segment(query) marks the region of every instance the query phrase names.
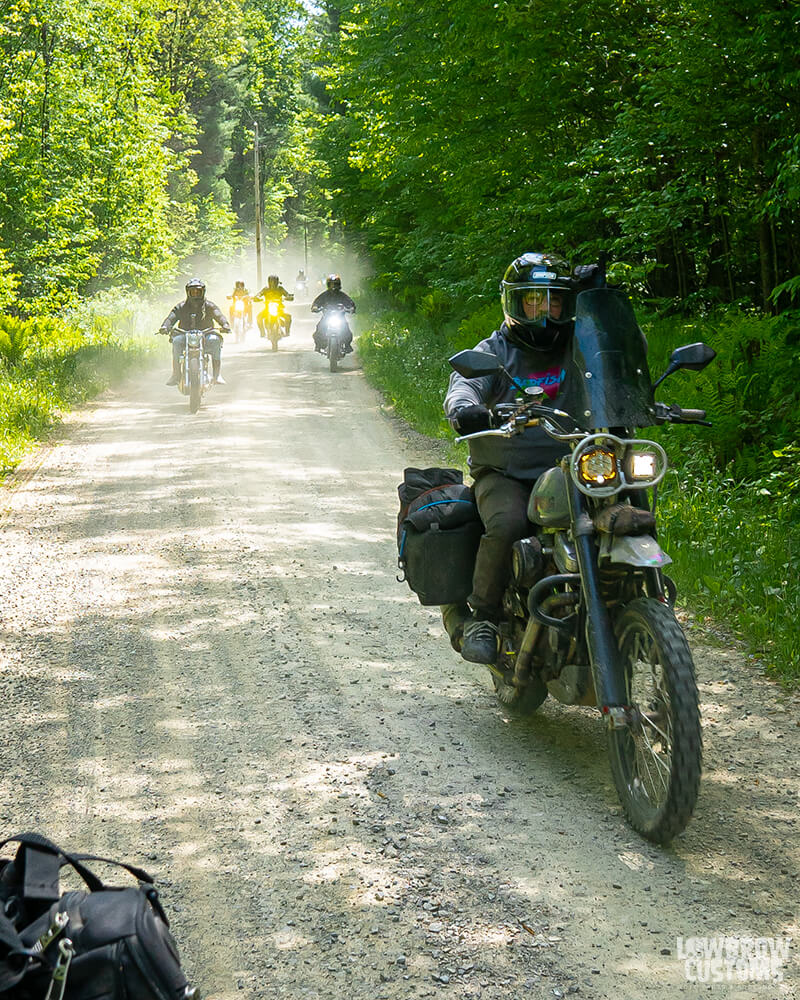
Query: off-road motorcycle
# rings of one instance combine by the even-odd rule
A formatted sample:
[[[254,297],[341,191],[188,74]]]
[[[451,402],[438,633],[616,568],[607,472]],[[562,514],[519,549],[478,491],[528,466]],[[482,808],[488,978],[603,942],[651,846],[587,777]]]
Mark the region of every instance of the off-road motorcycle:
[[[194,414],[200,409],[202,395],[213,384],[212,363],[211,355],[206,351],[205,338],[207,334],[216,332],[213,327],[205,330],[194,329],[190,330],[175,328],[174,333],[185,334],[185,343],[180,362],[180,379],[177,387],[181,393],[189,397],[189,411]]]
[[[231,315],[231,325],[235,343],[242,343],[245,341],[248,324],[247,311],[247,300],[243,297],[237,296],[232,298]]]
[[[266,314],[262,335],[267,337],[270,341],[272,350],[277,352],[279,340],[284,336],[283,324],[279,302],[273,299],[266,303]]]
[[[498,657],[490,667],[499,700],[513,712],[531,714],[550,695],[566,705],[597,705],[605,721],[613,780],[630,824],[644,837],[665,844],[685,828],[695,807],[701,770],[701,725],[692,655],[673,609],[676,588],[662,570],[671,560],[657,542],[655,511],[657,490],[668,464],[661,444],[636,437],[636,428],[667,423],[704,423],[705,412],[654,401],[654,388],[678,369],[701,370],[716,354],[702,342],[675,349],[667,370],[653,385],[648,371],[645,341],[627,296],[615,289],[599,288],[578,295],[571,361],[557,407],[545,404],[541,388],[518,386],[523,398],[495,416],[501,425],[456,439],[460,441],[491,435],[510,437],[537,422],[552,438],[565,443],[569,453],[537,480],[529,499],[528,516],[534,527],[532,535],[513,544],[511,579],[504,596]],[[451,366],[465,378],[502,373],[515,382],[492,353],[464,350],[450,359]]]
[[[336,372],[340,361],[347,355],[345,336],[350,331],[346,316],[349,311],[341,304],[325,306],[319,327],[324,341],[324,347],[322,351],[328,359],[330,372]]]

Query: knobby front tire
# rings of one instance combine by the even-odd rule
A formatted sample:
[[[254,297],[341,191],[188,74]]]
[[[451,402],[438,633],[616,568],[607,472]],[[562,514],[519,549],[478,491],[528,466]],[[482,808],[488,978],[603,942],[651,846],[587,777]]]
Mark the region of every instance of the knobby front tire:
[[[189,377],[189,411],[193,414],[199,410],[201,399],[201,394],[200,373],[192,371]]]
[[[693,660],[687,642],[671,608],[652,598],[639,598],[624,608],[616,623],[617,641],[626,675],[627,697],[631,712],[631,726],[609,730],[609,748],[612,773],[619,797],[629,822],[645,838],[660,844],[668,843],[685,828],[693,812],[698,794],[702,762],[702,734]]]

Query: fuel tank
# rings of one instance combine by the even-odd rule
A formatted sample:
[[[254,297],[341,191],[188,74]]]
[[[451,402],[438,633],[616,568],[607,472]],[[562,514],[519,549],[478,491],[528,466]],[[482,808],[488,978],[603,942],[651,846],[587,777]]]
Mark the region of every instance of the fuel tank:
[[[567,486],[561,466],[556,466],[543,473],[538,479],[529,499],[528,510],[528,517],[531,522],[547,528],[565,528],[569,526],[570,520],[567,491]]]

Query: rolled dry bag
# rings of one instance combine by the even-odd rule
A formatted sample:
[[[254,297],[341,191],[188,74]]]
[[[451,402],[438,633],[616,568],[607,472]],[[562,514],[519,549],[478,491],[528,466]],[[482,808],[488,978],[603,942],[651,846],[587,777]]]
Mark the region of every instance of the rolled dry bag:
[[[422,604],[428,606],[465,602],[472,589],[472,577],[475,559],[483,529],[471,487],[464,484],[461,470],[434,468],[426,469],[406,468],[404,472],[404,480],[398,487],[400,502],[397,527],[398,565],[402,574],[398,579],[407,582]]]

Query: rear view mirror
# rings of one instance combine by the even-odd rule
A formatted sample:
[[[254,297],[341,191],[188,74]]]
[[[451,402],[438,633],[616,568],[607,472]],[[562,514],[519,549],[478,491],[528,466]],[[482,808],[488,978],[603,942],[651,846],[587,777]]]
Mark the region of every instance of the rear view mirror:
[[[701,342],[675,348],[670,360],[670,368],[674,367],[693,370],[701,370],[716,357],[716,353],[713,349]]]
[[[464,350],[451,357],[449,362],[453,369],[464,378],[475,378],[494,374],[503,371],[503,367],[495,355],[487,352],[475,350]]]
[[[677,347],[671,355],[669,366],[663,375],[654,383],[653,388],[657,387],[662,381],[677,370],[684,369],[699,371],[706,367],[716,356],[716,352],[710,347],[701,342]]]

